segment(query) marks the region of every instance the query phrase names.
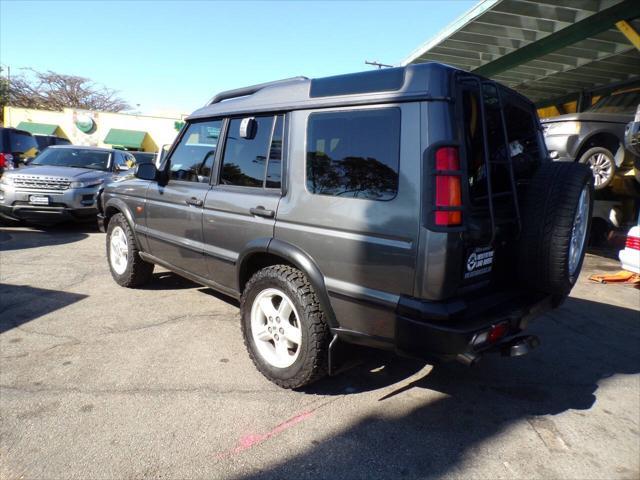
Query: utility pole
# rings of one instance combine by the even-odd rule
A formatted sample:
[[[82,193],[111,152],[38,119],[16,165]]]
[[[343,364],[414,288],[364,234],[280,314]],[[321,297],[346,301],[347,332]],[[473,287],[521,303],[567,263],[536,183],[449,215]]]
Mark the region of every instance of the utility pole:
[[[365,64],[373,66],[377,66],[379,70],[380,69],[384,67],[388,67],[389,68],[393,67],[393,65],[385,64],[381,63],[377,61],[371,61],[365,60]]]

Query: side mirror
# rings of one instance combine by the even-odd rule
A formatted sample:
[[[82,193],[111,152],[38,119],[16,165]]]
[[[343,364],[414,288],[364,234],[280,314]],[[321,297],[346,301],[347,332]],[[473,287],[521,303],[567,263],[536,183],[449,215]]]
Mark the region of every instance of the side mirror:
[[[250,140],[255,138],[257,131],[257,122],[255,117],[246,117],[241,120],[239,132],[241,138]]]
[[[158,171],[156,167],[153,163],[143,163],[145,164],[140,164],[136,166],[134,177],[144,180],[157,181]]]

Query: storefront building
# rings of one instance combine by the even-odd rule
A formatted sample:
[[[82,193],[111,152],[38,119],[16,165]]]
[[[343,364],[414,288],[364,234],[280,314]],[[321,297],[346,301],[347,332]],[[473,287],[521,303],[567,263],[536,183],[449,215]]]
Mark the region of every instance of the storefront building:
[[[170,117],[102,112],[65,108],[61,111],[50,111],[6,106],[4,110],[4,126],[17,128],[41,135],[53,135],[65,138],[75,145],[110,147],[150,152],[157,152],[162,145],[172,143],[183,124],[185,115],[178,117]]]

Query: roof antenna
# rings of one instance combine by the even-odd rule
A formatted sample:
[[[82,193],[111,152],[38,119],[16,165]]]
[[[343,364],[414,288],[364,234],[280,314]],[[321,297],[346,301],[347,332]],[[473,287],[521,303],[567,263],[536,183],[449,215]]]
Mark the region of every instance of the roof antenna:
[[[394,65],[384,64],[377,61],[371,61],[365,60],[365,62],[364,63],[368,65],[377,66],[379,70],[380,69],[383,67],[387,67],[392,68],[393,66]]]

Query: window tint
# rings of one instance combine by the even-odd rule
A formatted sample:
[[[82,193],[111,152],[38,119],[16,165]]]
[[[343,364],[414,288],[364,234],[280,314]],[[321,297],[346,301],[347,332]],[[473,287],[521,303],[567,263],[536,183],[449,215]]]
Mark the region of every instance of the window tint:
[[[400,144],[400,110],[396,108],[387,109],[318,113],[310,115],[308,124],[307,147],[307,188],[312,193],[326,195],[378,200],[389,200],[395,197],[398,187],[399,154]]]
[[[635,92],[630,92],[604,97],[587,110],[595,112],[619,114],[631,114],[635,113],[637,105],[640,104],[640,92],[634,91]]]
[[[281,188],[282,162],[282,149],[283,135],[284,117],[283,115],[279,115],[276,120],[275,128],[274,128],[269,155],[267,170],[266,183],[267,188]]]
[[[210,177],[222,124],[221,120],[190,123],[178,146],[171,156],[171,171],[170,178],[176,180],[208,183]]]
[[[220,184],[255,187],[263,187],[265,175],[266,162],[271,136],[274,116],[267,117],[256,117],[256,130],[253,138],[241,138],[240,133],[240,126],[242,119],[232,119],[229,123],[229,127],[226,141],[220,178]]]
[[[124,153],[119,152],[115,152],[114,155],[114,162],[116,167],[126,167],[126,158]]]
[[[500,99],[495,85],[486,83],[482,85],[482,101],[484,105],[484,125],[487,131],[487,142],[490,164],[484,156],[484,143],[480,103],[480,92],[474,83],[469,82],[469,87],[464,89],[462,95],[464,130],[467,155],[469,178],[469,194],[473,203],[486,203],[488,194],[487,175],[487,168],[490,168],[492,192],[497,193],[510,191],[511,180],[508,167],[509,157],[504,136],[505,128],[500,111]],[[525,148],[527,144],[520,129],[526,130],[527,121],[531,123],[531,115],[523,116],[520,110],[518,120],[513,119],[510,128],[511,134],[520,136],[523,141],[518,141],[519,146]]]
[[[9,133],[10,145],[10,149],[11,153],[33,153],[38,150],[38,146],[36,140],[29,134],[21,133],[13,131]],[[33,150],[32,152],[29,151]]]

